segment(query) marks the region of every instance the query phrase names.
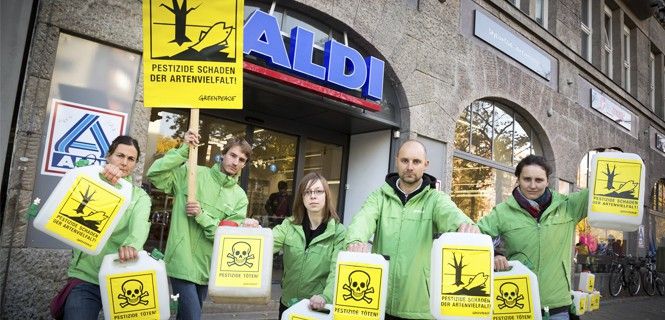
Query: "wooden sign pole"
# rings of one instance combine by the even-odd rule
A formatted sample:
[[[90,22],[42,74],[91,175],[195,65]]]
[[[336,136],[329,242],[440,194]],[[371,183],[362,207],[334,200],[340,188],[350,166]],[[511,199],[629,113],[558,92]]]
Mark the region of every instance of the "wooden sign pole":
[[[187,201],[192,202],[196,201],[196,175],[197,169],[198,149],[198,145],[192,146],[190,145],[189,153],[188,166],[188,196]],[[198,135],[199,127],[199,108],[192,108],[190,112],[190,121],[189,130],[193,132]]]

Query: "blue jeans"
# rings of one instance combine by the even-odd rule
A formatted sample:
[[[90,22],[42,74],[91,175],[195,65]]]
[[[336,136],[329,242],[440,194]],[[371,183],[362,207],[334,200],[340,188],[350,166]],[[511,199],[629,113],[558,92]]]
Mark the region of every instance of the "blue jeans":
[[[556,314],[550,315],[549,319],[552,320],[569,320],[569,314],[566,310],[566,312],[561,312]]]
[[[99,286],[85,282],[78,285],[72,289],[66,300],[64,310],[64,320],[75,320],[79,319],[84,320],[97,320],[100,312],[102,309],[101,295]]]
[[[208,289],[208,285],[199,285],[185,280],[169,277],[173,293],[173,295],[179,294],[177,317],[178,320],[199,320],[201,317],[203,303],[207,297]]]

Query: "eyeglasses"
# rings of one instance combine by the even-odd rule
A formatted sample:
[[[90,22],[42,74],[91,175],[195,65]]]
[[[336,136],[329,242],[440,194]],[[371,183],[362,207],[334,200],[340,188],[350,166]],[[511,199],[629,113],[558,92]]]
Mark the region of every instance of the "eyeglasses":
[[[303,192],[304,196],[313,196],[311,195],[320,196],[322,195],[326,192],[323,190],[307,190]]]

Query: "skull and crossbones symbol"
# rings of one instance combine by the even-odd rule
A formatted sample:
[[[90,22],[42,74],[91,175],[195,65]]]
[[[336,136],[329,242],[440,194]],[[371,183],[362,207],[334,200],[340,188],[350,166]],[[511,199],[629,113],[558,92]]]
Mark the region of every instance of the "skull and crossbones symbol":
[[[236,242],[232,247],[232,253],[227,254],[228,259],[229,258],[233,260],[227,262],[228,266],[236,265],[239,266],[246,266],[250,268],[254,265],[247,260],[253,259],[254,255],[251,252],[251,247],[248,243],[244,242]]]
[[[374,300],[366,295],[370,293],[374,293],[374,288],[369,287],[370,282],[370,278],[369,274],[363,271],[359,270],[355,270],[349,274],[349,283],[343,285],[343,289],[348,290],[350,294],[343,295],[344,301],[352,298],[357,301],[363,300],[369,304]]]
[[[497,295],[497,300],[503,301],[498,305],[499,309],[508,308],[512,308],[516,307],[520,308],[520,309],[524,307],[524,304],[518,302],[524,299],[523,295],[519,294],[519,287],[515,283],[509,282],[505,282],[500,287],[500,293],[501,294]]]
[[[140,281],[131,279],[124,282],[121,287],[124,293],[118,295],[118,299],[123,299],[126,301],[119,304],[123,308],[129,305],[134,306],[141,304],[146,305],[150,302],[142,299],[150,295],[147,291],[143,291],[143,285]]]

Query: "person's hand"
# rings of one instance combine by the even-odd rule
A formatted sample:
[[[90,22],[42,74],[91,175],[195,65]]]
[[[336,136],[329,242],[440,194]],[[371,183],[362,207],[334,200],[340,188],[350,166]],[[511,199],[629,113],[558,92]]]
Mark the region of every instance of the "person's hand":
[[[326,301],[322,296],[318,295],[313,295],[309,300],[309,308],[313,310],[323,309],[325,307]]]
[[[123,179],[123,173],[121,169],[112,164],[108,163],[103,167],[102,174],[111,184],[116,184],[122,177]]]
[[[370,251],[370,244],[368,243],[355,242],[348,245],[347,251],[354,252],[369,253]]]
[[[480,232],[479,228],[475,225],[472,224],[462,223],[458,229],[457,232],[466,233],[480,233]]]
[[[251,218],[245,218],[242,222],[240,226],[242,227],[246,227],[255,228],[261,227],[258,221],[258,220]]]
[[[185,133],[184,138],[184,143],[194,147],[197,147],[199,143],[200,135],[197,133],[191,130],[189,130]]]
[[[505,271],[510,269],[510,266],[505,256],[501,255],[496,255],[494,258],[494,267],[495,271]]]
[[[192,217],[196,217],[201,213],[201,209],[200,204],[196,201],[190,201],[192,202],[187,202],[186,207],[186,212],[188,216]]]
[[[132,247],[130,246],[121,246],[118,250],[119,259],[121,263],[134,260],[138,258],[138,251]]]

